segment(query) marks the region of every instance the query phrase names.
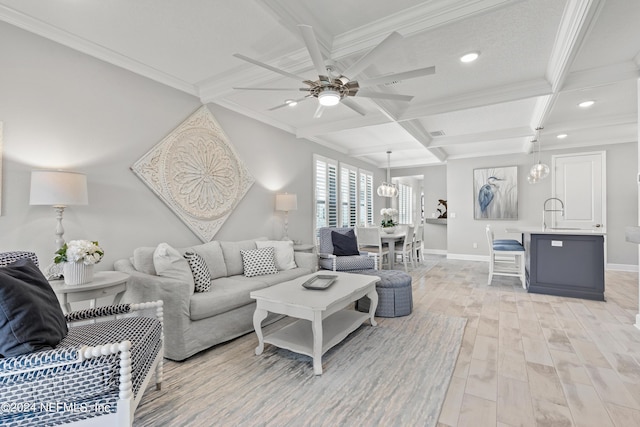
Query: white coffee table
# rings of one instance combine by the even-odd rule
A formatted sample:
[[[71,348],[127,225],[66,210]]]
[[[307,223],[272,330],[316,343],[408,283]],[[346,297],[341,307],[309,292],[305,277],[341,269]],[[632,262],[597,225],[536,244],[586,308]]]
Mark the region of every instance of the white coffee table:
[[[324,353],[340,342],[359,327],[368,318],[372,326],[377,326],[374,316],[378,301],[375,285],[379,277],[327,271],[304,276],[299,278],[250,293],[251,298],[256,300],[257,306],[252,319],[259,343],[255,350],[257,356],[263,352],[265,342],[285,349],[313,357],[314,375],[322,375],[321,357]],[[281,314],[301,319],[267,336],[263,336],[261,324],[269,312]],[[302,287],[302,283],[317,274],[337,276],[337,280],[327,290],[310,290]],[[372,302],[368,314],[345,308],[351,303],[367,295]]]

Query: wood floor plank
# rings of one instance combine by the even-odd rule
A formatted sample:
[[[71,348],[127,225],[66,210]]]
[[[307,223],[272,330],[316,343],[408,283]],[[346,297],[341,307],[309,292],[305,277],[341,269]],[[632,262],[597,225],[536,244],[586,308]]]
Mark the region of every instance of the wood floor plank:
[[[496,412],[496,402],[494,401],[483,399],[469,394],[465,394],[463,400],[461,411],[457,427],[497,427]]]
[[[614,427],[613,423],[604,405],[595,389],[591,386],[579,384],[563,384],[569,407],[576,427]]]
[[[531,395],[534,399],[545,400],[561,405],[566,405],[566,399],[562,387],[560,379],[554,367],[542,364],[527,362],[527,370]]]
[[[502,376],[498,376],[497,420],[508,425],[526,427],[535,427],[536,423],[534,417],[528,382]]]
[[[567,406],[558,404],[544,400],[537,399],[533,399],[533,403],[534,415],[537,427],[572,427],[575,425],[572,418],[570,409]]]

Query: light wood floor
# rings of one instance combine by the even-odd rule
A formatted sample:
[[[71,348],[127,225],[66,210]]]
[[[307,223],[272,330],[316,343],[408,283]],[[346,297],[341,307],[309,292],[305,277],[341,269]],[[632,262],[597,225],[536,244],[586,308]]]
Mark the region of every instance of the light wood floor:
[[[431,311],[468,318],[468,322],[461,350],[439,421],[438,427],[582,426],[605,427],[610,426],[623,427],[640,426],[640,331],[633,326],[638,309],[638,273],[606,272],[606,302],[601,302],[526,293],[515,278],[496,277],[491,287],[487,285],[488,263],[443,260],[426,274],[417,269],[413,270],[415,303],[428,306]]]

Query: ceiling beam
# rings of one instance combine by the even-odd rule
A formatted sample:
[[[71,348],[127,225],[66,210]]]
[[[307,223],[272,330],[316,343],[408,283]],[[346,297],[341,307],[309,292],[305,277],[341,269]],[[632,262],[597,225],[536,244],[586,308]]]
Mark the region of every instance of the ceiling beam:
[[[400,118],[403,120],[408,120],[426,116],[491,105],[502,103],[522,100],[549,94],[552,91],[549,82],[542,78],[539,78],[505,85],[497,86],[473,92],[460,94],[457,96],[450,96],[445,99],[440,99],[419,105],[411,105]]]
[[[585,70],[570,73],[566,78],[561,90],[563,92],[575,91],[614,84],[619,82],[638,79],[640,76],[639,65],[632,60],[626,62]]]
[[[560,24],[547,67],[546,77],[551,84],[551,93],[546,97],[539,99],[530,122],[533,129],[543,127],[557,100],[560,91],[564,85],[575,59],[597,19],[606,0],[568,0]],[[533,148],[533,143],[524,143],[523,152],[530,153]]]
[[[404,141],[402,142],[394,142],[390,144],[370,146],[354,149],[348,150],[346,154],[352,157],[361,157],[370,155],[383,153],[389,150],[397,151],[410,150],[419,148],[418,144],[414,141]]]
[[[434,138],[429,147],[444,147],[462,144],[469,144],[510,139],[516,138],[529,137],[533,134],[533,130],[528,127],[524,126],[515,128],[503,129],[493,131],[481,132],[470,134],[451,136],[444,136]]]

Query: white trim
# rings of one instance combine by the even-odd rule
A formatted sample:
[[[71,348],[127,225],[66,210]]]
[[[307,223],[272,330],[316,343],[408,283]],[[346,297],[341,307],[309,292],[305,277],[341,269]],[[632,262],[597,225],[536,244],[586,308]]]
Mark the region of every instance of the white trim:
[[[490,257],[486,255],[482,255],[460,254],[455,254],[447,253],[447,259],[455,260],[476,261],[488,262],[490,261]]]
[[[422,251],[426,254],[436,255],[440,255],[447,256],[447,250],[443,249],[426,249],[426,248]]]
[[[75,50],[99,59],[178,90],[194,96],[198,96],[198,90],[196,86],[169,74],[107,48],[32,17],[3,5],[0,5],[0,20],[68,47]]]
[[[619,264],[611,263],[607,263],[605,267],[606,270],[617,271],[634,272],[638,272],[639,270],[639,265]]]

